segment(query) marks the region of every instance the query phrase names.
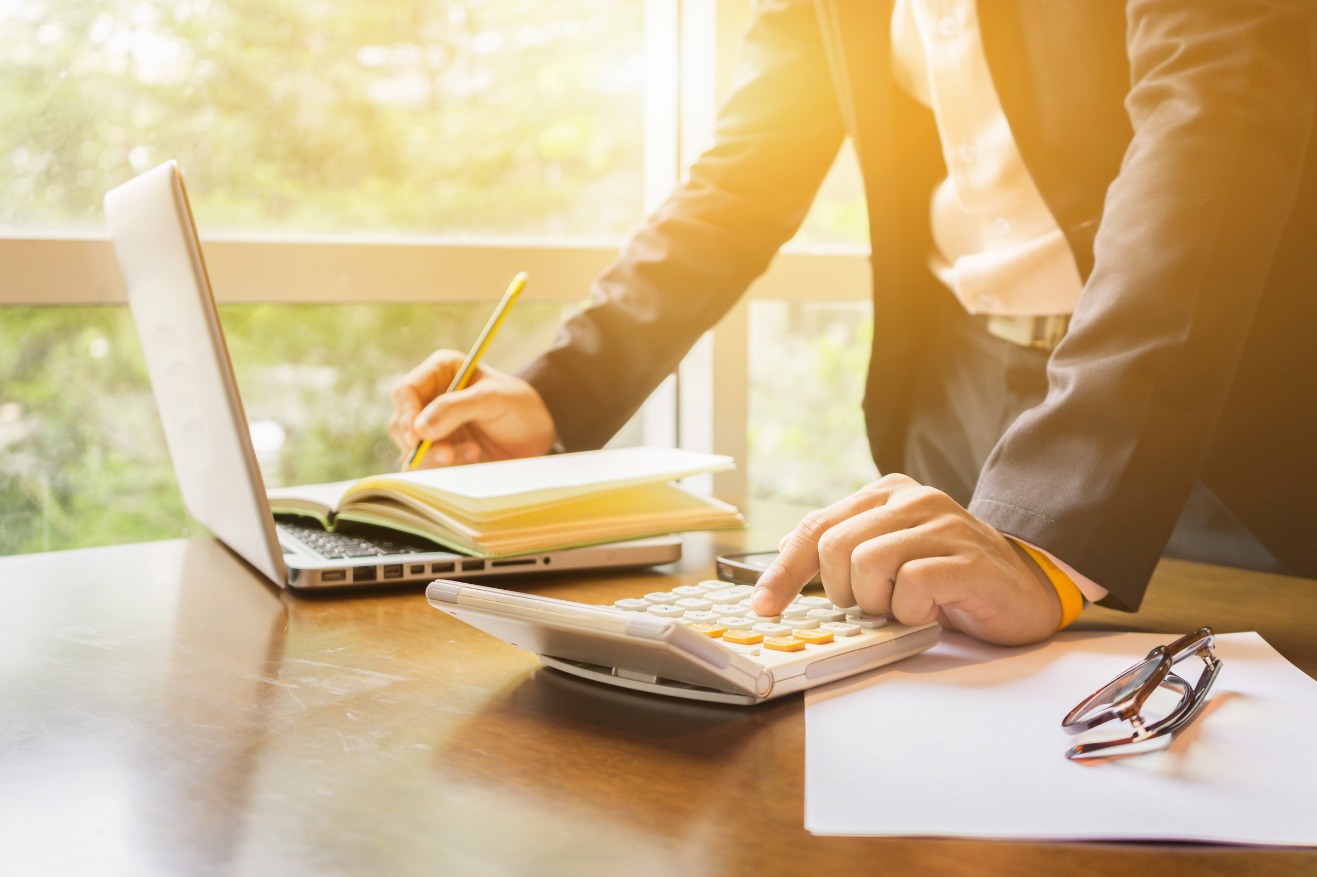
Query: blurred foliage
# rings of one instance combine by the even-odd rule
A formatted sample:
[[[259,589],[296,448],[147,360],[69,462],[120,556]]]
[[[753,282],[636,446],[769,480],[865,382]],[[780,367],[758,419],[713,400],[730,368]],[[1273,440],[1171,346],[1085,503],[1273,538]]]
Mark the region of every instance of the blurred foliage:
[[[2,0],[0,6],[0,227],[67,229],[100,225],[100,199],[107,189],[171,157],[184,165],[195,208],[210,230],[258,230],[585,235],[623,234],[640,216],[643,72],[642,3],[611,0],[436,0],[377,3],[360,0]]]
[[[162,466],[163,442],[140,358],[121,354],[136,349],[136,337],[124,308],[5,308],[0,331],[0,554],[127,541],[144,533],[156,538],[186,533],[186,521],[170,468]]]
[[[748,427],[750,493],[755,496],[821,507],[841,499],[878,476],[868,448],[861,405],[873,328],[868,305],[837,305],[756,300],[751,307],[750,389]]]

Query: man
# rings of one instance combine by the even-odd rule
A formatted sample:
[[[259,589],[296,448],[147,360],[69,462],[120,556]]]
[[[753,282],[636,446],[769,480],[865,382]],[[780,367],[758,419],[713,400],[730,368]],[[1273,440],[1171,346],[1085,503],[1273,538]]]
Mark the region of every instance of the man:
[[[914,623],[934,619],[994,643],[1040,640],[1077,615],[1081,595],[1134,611],[1173,532],[1181,554],[1317,576],[1317,414],[1313,402],[1317,347],[1307,337],[1317,322],[1317,144],[1311,134],[1317,98],[1317,5],[1299,0],[1161,0],[1034,2],[782,0],[757,4],[736,87],[720,114],[716,143],[596,283],[591,307],[566,322],[556,345],[515,377],[486,370],[468,391],[438,398],[461,355],[439,352],[398,384],[391,433],[405,450],[419,437],[442,440],[426,461],[433,465],[600,446],[731,305],[799,225],[844,136],[855,143],[870,207],[875,332],[864,409],[874,460],[886,477],[808,518],[784,540],[754,599],[762,615],[781,607],[819,569],[831,599]]]

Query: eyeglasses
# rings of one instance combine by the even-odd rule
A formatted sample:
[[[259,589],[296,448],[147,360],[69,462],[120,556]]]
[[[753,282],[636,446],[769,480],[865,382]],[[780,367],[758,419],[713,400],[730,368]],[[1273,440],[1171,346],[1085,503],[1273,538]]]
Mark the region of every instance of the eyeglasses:
[[[1079,743],[1067,751],[1066,757],[1072,759],[1087,757],[1101,753],[1114,754],[1111,750],[1143,743],[1173,733],[1190,722],[1200,709],[1223,663],[1213,653],[1214,637],[1211,627],[1203,627],[1167,645],[1156,647],[1143,659],[1077,705],[1062,721],[1062,728],[1073,736],[1113,720],[1128,722],[1132,729],[1131,735],[1117,739]],[[1180,695],[1178,704],[1162,718],[1148,723],[1144,717],[1145,703],[1156,690],[1164,687]],[[1175,664],[1193,655],[1202,658],[1205,666],[1196,684],[1192,685],[1171,670]]]

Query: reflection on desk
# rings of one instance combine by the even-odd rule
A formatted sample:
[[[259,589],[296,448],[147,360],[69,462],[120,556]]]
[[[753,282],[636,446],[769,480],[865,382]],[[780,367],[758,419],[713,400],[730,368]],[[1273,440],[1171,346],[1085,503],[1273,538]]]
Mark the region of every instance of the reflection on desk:
[[[1048,845],[970,841],[811,837],[803,831],[803,710],[800,696],[748,709],[686,702],[606,688],[541,667],[532,656],[433,611],[418,590],[335,599],[300,599],[277,591],[213,541],[195,539],[0,559],[0,847],[5,873],[246,874],[250,873],[647,874],[793,873],[804,859],[831,873],[939,873],[1238,873],[1310,874],[1317,870],[1317,853],[1142,845]],[[1221,630],[1256,629],[1310,675],[1317,669],[1317,637],[1312,636],[1314,582],[1167,561],[1159,571],[1143,614],[1131,617],[1089,609],[1080,625],[1182,631],[1206,622]],[[690,536],[685,559],[673,570],[570,576],[524,584],[537,593],[597,603],[708,578],[715,553],[771,544],[775,537],[752,531]]]

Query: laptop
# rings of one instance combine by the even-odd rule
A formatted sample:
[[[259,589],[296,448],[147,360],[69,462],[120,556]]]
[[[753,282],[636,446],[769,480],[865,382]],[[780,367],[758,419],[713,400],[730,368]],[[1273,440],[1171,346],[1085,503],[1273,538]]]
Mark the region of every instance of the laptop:
[[[172,160],[106,193],[104,206],[173,465],[187,511],[227,546],[277,585],[306,590],[406,584],[457,574],[464,578],[655,565],[679,559],[682,541],[673,535],[494,559],[470,558],[406,533],[364,526],[328,532],[312,518],[275,518],[267,499],[179,167]]]

